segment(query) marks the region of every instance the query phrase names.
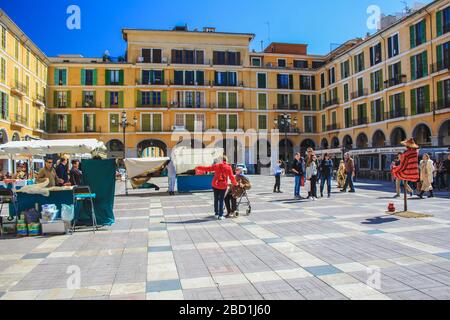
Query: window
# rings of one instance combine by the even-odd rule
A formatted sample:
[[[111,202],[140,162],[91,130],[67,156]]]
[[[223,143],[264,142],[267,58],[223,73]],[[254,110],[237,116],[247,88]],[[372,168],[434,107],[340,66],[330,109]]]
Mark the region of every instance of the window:
[[[239,65],[241,64],[240,57],[240,52],[219,51],[213,51],[213,64],[216,65]]]
[[[329,85],[333,84],[333,82],[334,84],[336,80],[335,77],[335,68],[333,67],[328,70],[328,77]]]
[[[361,53],[355,56],[354,59],[354,65],[355,73],[357,73],[362,71],[365,69],[364,60],[364,52],[361,52]]]
[[[220,72],[216,71],[215,74],[215,85],[218,86],[237,86],[237,73],[235,72]]]
[[[18,60],[19,60],[19,41],[16,37],[15,39],[14,54],[15,59]]]
[[[379,43],[376,45],[371,47],[370,50],[370,65],[373,66],[381,62],[382,60],[382,54],[381,47],[381,43]]]
[[[55,94],[56,100],[55,98],[56,107],[59,108],[67,108],[69,104],[68,102],[69,98],[69,92],[67,91],[56,91]]]
[[[300,68],[307,69],[308,67],[308,61],[306,60],[294,60],[293,63],[294,68]]]
[[[349,77],[350,75],[350,61],[348,60],[341,63],[341,79],[344,79]]]
[[[348,102],[349,100],[349,86],[347,82],[346,85],[345,83],[343,87],[344,97],[344,102]]]
[[[6,60],[2,57],[0,57],[0,82],[5,83],[6,81]]]
[[[175,64],[204,64],[204,51],[202,50],[188,50],[172,49],[172,63]]]
[[[440,45],[437,45],[436,49],[437,61],[437,67],[436,72],[450,67],[450,41]]]
[[[143,48],[141,52],[142,54],[142,62],[145,63],[161,63],[162,61],[162,50],[160,49],[153,49]]]
[[[440,36],[450,31],[450,6],[448,6],[448,7],[436,13],[437,37],[438,36]]]
[[[176,103],[178,107],[183,108],[202,108],[206,105],[205,104],[204,92],[194,91],[177,91],[175,95]]]
[[[389,116],[391,119],[400,117],[405,116],[405,93],[403,92],[401,93],[395,94],[390,96],[389,99],[390,109]]]
[[[267,108],[267,94],[265,93],[258,93],[257,96],[258,109],[261,110],[266,110]]]
[[[427,51],[425,51],[420,54],[410,57],[411,69],[411,79],[414,80],[424,77],[428,75]]]
[[[0,26],[1,30],[1,48],[5,50],[6,48],[6,43],[7,39],[6,28],[4,26]]]
[[[115,91],[111,91],[110,93],[109,91],[109,106],[112,107],[119,107],[120,103],[120,92]]]
[[[67,83],[67,71],[68,70],[64,69],[55,68],[54,73],[54,77],[55,85],[66,85]]]
[[[160,91],[139,91],[138,94],[138,98],[139,106],[145,106],[149,107],[158,106],[162,106],[162,92]]]
[[[258,129],[261,130],[266,130],[268,129],[267,122],[267,115],[258,115]]]
[[[58,114],[57,117],[57,132],[62,133],[70,132],[70,128],[71,130],[69,123],[70,115],[64,114]]]
[[[27,48],[26,53],[26,65],[28,69],[30,66],[30,49]]]
[[[257,67],[261,67],[262,63],[261,60],[263,60],[259,57],[252,57],[251,60],[251,65]]]
[[[411,115],[413,115],[425,113],[430,112],[430,89],[429,84],[425,86],[411,90]]]
[[[120,83],[120,71],[118,70],[110,70],[110,84],[113,85],[119,85]]]
[[[283,74],[277,74],[277,88],[280,89],[293,89],[293,75]]]
[[[443,81],[437,82],[437,108],[440,109],[449,108],[450,106],[450,79],[448,79]]]
[[[316,116],[304,116],[304,129],[305,133],[315,133],[316,131]]]
[[[9,95],[6,93],[0,91],[0,119],[8,120],[9,118]]]
[[[371,101],[371,121],[372,123],[379,122],[384,120],[384,100],[382,99],[378,99],[374,101]]]
[[[316,96],[314,95],[302,95],[301,93],[300,98],[300,106],[301,110],[315,110],[316,108]]]
[[[345,128],[348,128],[352,126],[352,109],[353,108],[349,107],[345,109],[344,110],[344,120]]]
[[[315,69],[321,68],[324,64],[325,66],[325,62],[321,61],[312,61],[312,68]]]
[[[388,58],[391,58],[397,56],[399,53],[399,36],[400,35],[396,34],[387,39],[388,45]]]
[[[289,108],[290,102],[290,95],[288,94],[277,94],[277,108],[275,109],[285,109]]]
[[[120,125],[119,120],[119,114],[115,113],[116,114],[110,114],[109,117],[109,126],[110,132],[114,133],[115,132],[119,132]]]
[[[218,92],[218,108],[236,108],[238,107],[237,98],[237,93],[235,92]]]
[[[326,122],[326,114],[324,114],[321,116],[322,132],[323,132],[327,131]]]
[[[185,129],[192,132],[200,132],[205,130],[205,121],[204,114],[185,114],[187,113],[181,114],[181,113],[175,115],[175,126],[184,128]]]
[[[300,90],[315,90],[315,76],[308,76],[300,75]]]
[[[367,124],[367,107],[366,103],[362,103],[364,104],[359,104],[357,107],[357,121],[356,125],[362,125]]]
[[[238,126],[238,119],[237,114],[219,114],[217,119],[218,121],[218,128],[220,131],[233,130],[237,130]]]
[[[401,65],[401,61],[398,62],[389,66],[388,67],[388,86],[393,86],[401,83],[402,82]]]
[[[257,88],[266,88],[267,84],[267,80],[266,79],[267,75],[264,73],[257,73]]]
[[[25,80],[25,92],[27,96],[29,96],[30,84],[30,79],[29,75],[26,75]]]
[[[97,77],[97,75],[96,70],[92,69],[82,69],[81,72],[81,84],[89,86],[96,85]]]
[[[325,88],[325,74],[323,73],[322,72],[320,76],[321,84],[321,89]]]
[[[410,47],[413,48],[418,46],[426,42],[426,22],[427,21],[423,20],[422,21],[414,25],[410,26]]]
[[[84,128],[84,132],[96,132],[96,119],[95,114],[84,114],[83,121]]]
[[[142,70],[142,85],[163,85],[164,83],[164,71],[160,70]]]
[[[360,97],[364,95],[364,88],[363,77],[361,77],[357,79],[357,97]]]
[[[83,91],[82,104],[83,107],[88,108],[92,108],[96,106],[95,103],[95,91]]]
[[[162,114],[158,113],[144,113],[142,114],[141,115],[141,131],[146,132],[162,132]]]
[[[278,67],[285,68],[286,66],[286,59],[278,59]]]
[[[380,70],[371,73],[371,92],[373,93],[381,91],[383,88],[383,76],[381,68]]]

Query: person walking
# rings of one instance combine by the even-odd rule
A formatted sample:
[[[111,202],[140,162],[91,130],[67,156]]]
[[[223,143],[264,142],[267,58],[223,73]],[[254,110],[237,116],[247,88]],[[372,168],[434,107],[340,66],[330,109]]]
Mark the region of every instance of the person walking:
[[[353,182],[353,178],[355,174],[355,170],[354,161],[351,157],[348,152],[344,154],[344,162],[345,166],[346,178],[345,183],[343,189],[339,190],[342,192],[346,192],[347,187],[351,187],[350,188],[349,192],[355,192],[355,190]]]
[[[300,153],[296,153],[294,157],[294,159],[291,171],[294,173],[295,177],[294,196],[297,199],[301,199],[300,194],[301,178],[304,174],[303,169],[303,162]]]
[[[170,196],[175,195],[175,186],[177,177],[176,176],[176,169],[173,160],[171,159],[168,164],[167,166],[168,184],[168,192]]]
[[[339,167],[337,173],[337,185],[339,189],[342,189],[344,187],[345,183],[346,176],[345,171],[345,164],[343,160],[341,160],[339,164]]]
[[[320,193],[321,197],[323,197],[323,193],[325,182],[327,183],[327,197],[330,198],[331,194],[331,183],[333,167],[333,162],[328,154],[329,153],[325,153],[324,158],[321,163],[319,168],[320,176]]]
[[[433,197],[433,186],[432,188],[433,178],[434,166],[432,161],[427,153],[425,153],[422,158],[419,165],[420,174],[421,190],[419,196],[422,200],[424,192],[429,192],[429,197]]]
[[[409,185],[407,181],[402,180],[398,178],[395,178],[395,182],[396,194],[394,197],[396,198],[401,196],[401,185],[403,184],[406,189],[406,190],[410,195],[411,196],[413,195],[413,191],[412,189]],[[401,153],[398,153],[393,163],[391,170],[391,172],[393,168],[400,165],[400,159]]]
[[[214,206],[215,216],[220,220],[226,219],[223,216],[224,198],[226,191],[228,187],[228,179],[231,180],[231,183],[236,186],[238,184],[233,174],[231,166],[227,163],[228,159],[224,154],[218,163],[216,163],[211,166],[199,166],[195,168],[195,172],[214,172],[214,178],[213,176],[212,186],[214,193]]]
[[[282,164],[281,160],[278,160],[275,165],[274,168],[275,183],[273,192],[276,193],[282,193],[280,190],[281,180],[281,176],[283,172],[283,170],[281,166]]]
[[[316,200],[317,198],[317,176],[318,172],[317,163],[317,159],[315,155],[314,154],[310,156],[309,155],[308,160],[306,166],[306,179],[310,181],[310,190],[308,193],[308,199]]]
[[[448,191],[450,191],[450,153],[445,161],[444,161],[443,165],[445,173],[446,179],[446,186]]]

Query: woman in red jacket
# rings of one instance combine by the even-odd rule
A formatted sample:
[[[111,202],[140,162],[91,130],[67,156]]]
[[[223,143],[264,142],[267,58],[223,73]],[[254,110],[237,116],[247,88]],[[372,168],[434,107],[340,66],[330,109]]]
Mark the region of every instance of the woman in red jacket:
[[[226,191],[228,187],[228,180],[229,178],[234,186],[238,184],[233,174],[231,166],[227,162],[227,157],[224,155],[222,158],[222,162],[215,164],[211,166],[202,166],[196,167],[196,172],[214,172],[214,176],[213,178],[212,185],[214,193],[214,206],[215,216],[217,216],[219,220],[224,220],[223,214],[224,198]]]

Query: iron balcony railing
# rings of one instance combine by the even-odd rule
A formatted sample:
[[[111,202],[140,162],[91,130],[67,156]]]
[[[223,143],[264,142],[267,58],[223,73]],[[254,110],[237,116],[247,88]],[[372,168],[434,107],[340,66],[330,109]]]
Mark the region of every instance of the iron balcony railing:
[[[15,122],[17,123],[26,125],[28,122],[28,118],[24,116],[16,114],[14,117]]]
[[[366,124],[368,124],[368,118],[366,117],[361,117],[359,118],[353,119],[352,122],[352,126],[368,125]]]
[[[190,83],[180,82],[171,81],[167,83],[169,84],[167,85],[174,86],[212,86],[214,85],[213,81],[209,81],[198,82],[198,81]]]
[[[76,102],[75,108],[100,108],[102,107],[102,103],[100,102],[96,103],[96,102],[88,101],[86,101],[82,102]]]
[[[430,65],[431,74],[432,73],[436,73],[441,71],[450,69],[450,59],[445,59],[440,61],[439,61]]]
[[[387,88],[401,84],[406,83],[407,79],[407,76],[403,74],[399,75],[397,75],[392,78],[388,79],[389,80],[384,81],[384,85],[386,89]]]
[[[435,111],[444,109],[449,108],[450,108],[450,99],[443,98],[439,98],[435,103],[434,101],[433,108]]]
[[[171,108],[177,108],[202,109],[207,109],[208,107],[208,105],[203,103],[204,104],[197,105],[185,103],[175,102],[170,105]],[[212,108],[210,104],[209,108]]]
[[[333,98],[335,99],[331,99],[323,102],[322,105],[322,109],[324,109],[330,107],[334,105],[338,105],[339,103],[339,99],[337,98]]]
[[[220,83],[216,81],[211,81],[211,86],[222,87],[242,87],[244,86],[244,82],[243,81],[237,82],[232,82]]]
[[[21,82],[17,81],[14,81],[11,86],[12,90],[19,93],[24,94],[27,92],[27,86]]]
[[[356,99],[362,97],[369,95],[367,94],[369,93],[367,88],[362,88],[364,89],[361,89],[351,93],[351,97],[352,99]]]
[[[150,104],[152,103],[147,104],[140,102],[136,104],[136,107],[141,108],[166,108],[169,106],[166,104]]]
[[[75,129],[75,133],[102,133],[101,126],[97,126],[93,128],[88,128],[87,126],[81,127],[77,127],[76,125]]]
[[[45,121],[43,120],[39,120],[41,121],[36,121],[35,124],[35,128],[36,130],[40,130],[45,131]]]
[[[46,101],[45,96],[40,94],[36,94],[35,100],[40,102],[44,104],[46,103]]]
[[[159,80],[161,81],[153,81],[147,80],[149,81],[145,81],[142,79],[140,79],[136,81],[136,85],[154,86],[164,85],[168,85],[169,83],[169,81],[165,81]]]
[[[326,131],[333,131],[338,130],[340,129],[340,125],[336,123],[335,124],[331,124],[326,126]]]
[[[217,104],[211,104],[211,108],[214,109],[244,109],[244,106],[241,102],[240,104],[228,105],[229,106]]]
[[[290,104],[288,105],[284,104],[274,104],[273,107],[274,110],[299,110],[299,108],[298,104]]]
[[[279,125],[276,129],[280,130],[279,131],[279,133],[300,133],[300,132],[299,128],[291,125],[292,126],[287,126]]]
[[[396,108],[398,109],[390,110],[387,112],[385,112],[385,117],[384,115],[385,120],[394,119],[402,117],[404,117],[407,115],[406,110],[405,108]]]

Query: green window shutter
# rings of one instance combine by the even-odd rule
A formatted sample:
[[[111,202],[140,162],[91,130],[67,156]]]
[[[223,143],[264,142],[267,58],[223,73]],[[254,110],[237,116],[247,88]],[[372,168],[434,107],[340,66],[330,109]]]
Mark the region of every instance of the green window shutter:
[[[219,114],[218,117],[218,129],[221,131],[226,131],[227,127],[227,116],[223,114]]]
[[[437,11],[436,14],[436,19],[437,35],[438,37],[442,35],[443,33],[442,15],[442,11]]]
[[[236,130],[238,126],[237,123],[237,115],[229,115],[229,129],[231,129]]]
[[[400,95],[400,100],[401,108],[404,109],[405,109],[405,92],[402,92]],[[406,109],[405,112],[406,114]]]
[[[63,69],[62,71],[63,83],[64,86],[67,85],[67,69]]]
[[[388,79],[391,79],[393,76],[393,65],[389,65],[388,68]]]
[[[316,95],[312,95],[312,108],[313,110],[317,110],[317,103],[316,99],[317,101]]]
[[[122,85],[124,84],[124,70],[119,70],[119,84]]]
[[[124,106],[124,95],[123,91],[120,91],[119,94],[119,108],[123,108]]]
[[[370,75],[371,83],[371,91],[372,93],[375,92],[375,73],[371,73]]]
[[[93,72],[93,85],[97,85],[97,69],[94,69]]]
[[[97,105],[96,100],[96,91],[94,91],[93,94],[93,103],[95,107]]]
[[[109,91],[105,91],[105,107],[109,108],[110,106],[111,108],[110,97],[110,93]]]
[[[229,94],[228,92],[228,107],[231,108],[238,108],[237,101],[237,94],[235,93],[230,92]]]
[[[426,20],[424,20],[426,19],[422,20],[421,25],[422,23],[422,27],[421,40],[422,44],[426,42]]]
[[[59,69],[55,68],[54,71],[54,83],[55,85],[59,85]]]
[[[416,93],[416,89],[412,89],[411,92],[411,115],[416,115],[417,113],[417,106]]]
[[[425,112],[430,112],[430,87],[431,86],[427,85],[425,87]]]
[[[67,107],[70,108],[71,108],[71,91],[67,91]]]
[[[111,79],[110,74],[110,70],[105,70],[105,83],[106,85],[110,85],[111,81],[110,81]]]
[[[439,69],[442,67],[443,63],[442,55],[443,51],[442,49],[443,47],[442,45],[438,45],[436,48],[437,60],[437,65]]]
[[[384,119],[384,114],[385,110],[384,103],[384,99],[382,99],[381,102],[381,119],[385,120]]]
[[[162,130],[162,115],[160,114],[153,114],[153,131],[157,132],[161,132]]]
[[[437,83],[437,93],[438,101],[443,101],[444,99],[443,91],[443,87],[444,81],[440,81],[438,82]]]
[[[423,75],[424,77],[428,75],[428,60],[427,55],[428,57],[427,51],[424,51],[421,56],[422,60],[423,71]]]
[[[119,132],[119,115],[117,114],[111,114],[110,117],[110,132]]]
[[[349,99],[349,89],[347,84],[345,84],[344,87],[344,100],[346,103]]]
[[[357,57],[356,55],[353,59],[354,65],[354,73],[357,73],[357,69],[358,71],[357,66]]]
[[[86,71],[85,69],[81,69],[81,85],[85,85],[86,83]]]
[[[56,109],[58,101],[57,96],[57,91],[54,91],[53,94],[53,107],[55,107]]]
[[[71,115],[67,115],[67,132],[71,132],[72,130],[72,117]]]
[[[186,114],[185,117],[185,126],[186,130],[190,131],[190,132],[194,131],[195,127],[194,129],[195,118],[195,114]]]
[[[322,124],[322,131],[326,131],[326,116],[324,113],[322,116],[322,122],[321,120]]]
[[[392,96],[389,96],[389,107],[392,113],[393,110],[394,104],[394,95],[390,95]]]
[[[136,99],[137,98],[136,102],[136,106],[142,106],[142,91],[138,90],[137,93]]]
[[[410,57],[411,70],[411,78],[412,80],[416,80],[416,63],[415,56],[411,56],[413,57]]]
[[[415,30],[414,25],[412,26],[410,26],[410,48],[414,48],[416,46],[415,39]]]
[[[151,131],[151,114],[142,114],[142,126],[141,130],[146,132]]]
[[[47,132],[51,132],[51,116],[48,112],[45,117],[46,117],[46,130]]]
[[[96,127],[96,114],[94,114],[93,117],[93,126],[94,132],[97,132]]]
[[[375,121],[375,102],[373,101],[371,101],[371,123],[374,123]]]
[[[167,105],[167,91],[163,91],[161,94],[161,100],[162,106],[166,107]]]

